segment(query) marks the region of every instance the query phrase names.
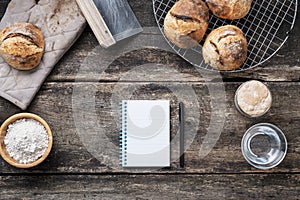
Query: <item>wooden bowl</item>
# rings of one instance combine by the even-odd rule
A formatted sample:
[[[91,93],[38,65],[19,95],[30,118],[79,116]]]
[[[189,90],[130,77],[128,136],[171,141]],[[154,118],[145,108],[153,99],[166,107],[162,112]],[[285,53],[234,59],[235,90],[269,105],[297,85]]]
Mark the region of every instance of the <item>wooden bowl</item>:
[[[10,117],[1,125],[0,132],[0,154],[4,160],[10,164],[11,165],[18,168],[30,168],[35,166],[39,164],[44,161],[49,154],[51,150],[53,142],[53,138],[51,130],[47,122],[40,117],[34,114],[28,113],[20,113]],[[18,163],[16,160],[11,157],[10,156],[6,149],[6,147],[4,143],[4,139],[7,131],[8,125],[16,121],[17,120],[22,119],[24,118],[29,119],[33,119],[41,123],[45,128],[48,134],[49,144],[48,142],[48,147],[46,151],[43,156],[40,157],[40,158],[33,162],[25,164]]]

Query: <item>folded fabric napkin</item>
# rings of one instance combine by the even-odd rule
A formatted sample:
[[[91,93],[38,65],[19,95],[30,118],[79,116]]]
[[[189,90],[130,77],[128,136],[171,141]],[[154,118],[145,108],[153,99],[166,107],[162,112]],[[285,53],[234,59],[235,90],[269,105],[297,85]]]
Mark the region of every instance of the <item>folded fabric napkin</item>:
[[[4,62],[0,56],[0,96],[10,101],[22,109],[25,110],[31,102],[37,92],[48,75],[59,60],[72,45],[83,31],[86,23],[84,18],[75,0],[42,0],[38,1],[34,0],[12,0],[9,4],[5,13],[0,23],[0,30],[7,26],[19,22],[28,22],[33,24],[40,28],[43,34],[45,42],[45,52],[39,66],[33,70],[27,71],[21,71],[14,69]]]

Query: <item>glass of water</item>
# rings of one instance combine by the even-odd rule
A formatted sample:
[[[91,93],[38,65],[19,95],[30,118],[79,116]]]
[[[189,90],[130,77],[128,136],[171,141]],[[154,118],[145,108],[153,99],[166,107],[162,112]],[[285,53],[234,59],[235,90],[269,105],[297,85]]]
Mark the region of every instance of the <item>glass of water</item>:
[[[243,155],[247,162],[253,166],[259,169],[269,169],[274,167],[278,165],[284,158],[286,154],[287,150],[287,142],[286,138],[284,134],[277,126],[267,123],[259,123],[249,128],[244,135],[241,143],[241,147]]]

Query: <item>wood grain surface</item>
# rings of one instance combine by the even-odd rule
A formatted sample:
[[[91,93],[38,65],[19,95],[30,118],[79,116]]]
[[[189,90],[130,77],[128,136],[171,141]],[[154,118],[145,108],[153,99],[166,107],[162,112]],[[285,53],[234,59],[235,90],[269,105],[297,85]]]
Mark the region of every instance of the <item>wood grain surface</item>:
[[[182,199],[186,200],[191,199],[284,199],[288,197],[288,199],[299,199],[299,183],[300,179],[299,175],[276,174],[268,175],[259,175],[243,174],[238,176],[234,175],[221,176],[217,175],[168,175],[167,177],[163,175],[130,175],[125,174],[121,175],[57,175],[37,176],[33,175],[15,176],[0,176],[1,195],[1,199],[55,199],[59,200],[64,199],[161,199]]]
[[[300,98],[300,56],[300,22],[298,18],[287,42],[276,55],[259,67],[238,73],[214,73],[197,69],[172,52],[157,29],[152,10],[152,1],[148,0],[138,1],[128,0],[144,29],[143,33],[119,43],[111,50],[99,50],[97,40],[88,26],[78,40],[54,68],[27,111],[38,114],[48,122],[54,135],[53,149],[46,161],[34,168],[24,170],[13,168],[0,157],[0,199],[157,199],[299,199],[300,191],[300,133],[300,106],[297,102]],[[103,132],[114,150],[118,146],[118,127],[116,101],[124,96],[134,99],[150,99],[163,98],[171,100],[171,137],[175,139],[178,128],[177,102],[184,101],[186,108],[190,112],[186,122],[187,143],[191,143],[187,148],[185,153],[185,169],[180,169],[178,160],[173,160],[170,168],[157,170],[146,169],[138,170],[125,170],[120,167],[109,165],[105,153],[95,155],[92,151],[97,141],[102,141],[97,134]],[[252,167],[245,161],[241,153],[240,145],[243,134],[250,126],[260,122],[267,122],[275,124],[282,129],[288,139],[288,154],[280,165],[270,170],[259,170]],[[269,86],[273,96],[273,103],[271,109],[265,116],[255,119],[244,118],[236,109],[233,100],[235,91],[242,82],[253,79],[261,80]],[[0,99],[0,122],[13,114],[22,111],[4,99]],[[192,89],[196,98],[190,100],[189,95],[178,97],[176,92]],[[200,149],[204,146],[216,142],[208,155],[202,157]],[[220,135],[212,135],[211,140],[206,140],[209,130],[213,132],[221,127],[222,131]],[[9,1],[4,0],[0,2],[0,19]],[[94,137],[94,141],[84,139],[84,129],[88,136]],[[174,146],[170,154],[176,158],[178,151]],[[95,121],[98,125],[89,129]],[[225,94],[220,90],[225,87]],[[85,121],[78,117],[84,116]],[[112,50],[116,54],[110,54]],[[213,128],[209,129],[211,123]]]
[[[241,153],[240,144],[243,134],[250,126],[259,122],[267,122],[275,124],[283,130],[289,142],[288,154],[282,164],[271,170],[264,171],[265,173],[282,172],[299,172],[300,148],[300,138],[297,130],[300,130],[300,105],[296,103],[292,107],[288,106],[300,98],[299,83],[267,83],[273,95],[273,104],[271,110],[263,117],[256,119],[249,119],[241,115],[236,109],[233,102],[234,94],[240,83],[225,83],[227,104],[224,117],[224,125],[221,121],[212,122],[215,127],[222,126],[223,130],[216,144],[208,155],[202,159],[199,154],[200,148],[204,141],[205,136],[211,134],[208,129],[212,115],[211,96],[207,88],[209,84],[195,83],[77,83],[57,82],[44,84],[31,106],[29,111],[39,115],[47,121],[51,127],[54,135],[54,147],[49,157],[41,166],[27,171],[41,173],[88,172],[123,172],[121,167],[113,169],[96,159],[88,152],[90,145],[94,145],[93,140],[89,143],[82,138],[82,133],[77,131],[86,129],[97,135],[100,147],[102,131],[114,146],[110,147],[117,153],[118,147],[118,109],[118,104],[111,103],[112,93],[121,93],[124,88],[137,87],[136,91],[132,94],[131,99],[151,99],[162,98],[171,100],[171,134],[174,138],[178,130],[178,100],[169,88],[177,91],[192,87],[198,99],[199,108],[198,113],[201,117],[199,124],[195,124],[193,117],[186,116],[186,135],[196,135],[190,137],[191,143],[186,152],[186,170],[179,169],[178,161],[174,161],[170,170],[162,170],[157,173],[171,173],[175,172],[192,173],[222,173],[261,172],[247,164]],[[0,170],[4,173],[21,173],[25,170],[18,170],[11,167],[4,162],[0,162]],[[189,104],[189,99],[182,99],[188,112],[196,108],[193,104]],[[74,112],[86,114],[85,118],[86,122],[79,122]],[[95,101],[95,107],[91,110],[83,104],[93,103],[87,99]],[[98,124],[89,129],[89,122],[96,119]],[[74,95],[75,91],[93,91],[95,92],[86,92],[82,95]],[[176,149],[172,154],[176,157]],[[144,168],[141,172],[148,172]],[[71,98],[83,98],[75,100]],[[218,94],[215,98],[219,98]]]

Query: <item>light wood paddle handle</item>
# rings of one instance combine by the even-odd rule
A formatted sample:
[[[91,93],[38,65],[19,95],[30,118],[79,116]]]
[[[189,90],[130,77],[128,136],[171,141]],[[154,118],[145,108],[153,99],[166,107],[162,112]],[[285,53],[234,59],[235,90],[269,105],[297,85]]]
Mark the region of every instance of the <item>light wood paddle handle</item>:
[[[106,48],[116,43],[116,42],[102,17],[93,1],[94,0],[76,0],[78,5],[90,26],[96,37],[101,46],[105,47]]]

